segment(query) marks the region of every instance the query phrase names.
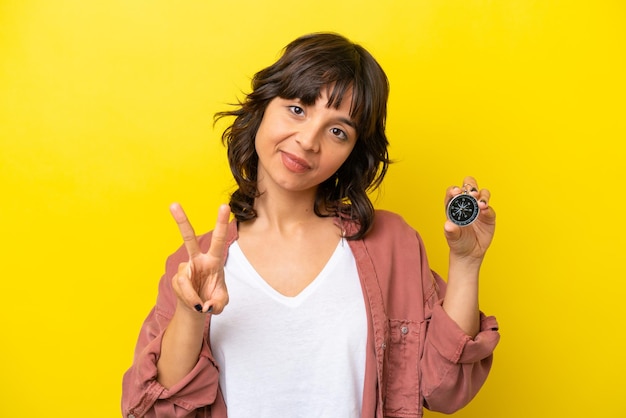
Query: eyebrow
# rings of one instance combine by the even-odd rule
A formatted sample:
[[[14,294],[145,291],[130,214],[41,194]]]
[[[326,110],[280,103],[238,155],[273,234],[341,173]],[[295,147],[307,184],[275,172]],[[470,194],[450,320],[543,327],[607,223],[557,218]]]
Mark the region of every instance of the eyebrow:
[[[351,127],[356,131],[357,129],[356,125],[354,121],[350,119],[342,117],[340,117],[339,116],[338,121],[348,125]]]

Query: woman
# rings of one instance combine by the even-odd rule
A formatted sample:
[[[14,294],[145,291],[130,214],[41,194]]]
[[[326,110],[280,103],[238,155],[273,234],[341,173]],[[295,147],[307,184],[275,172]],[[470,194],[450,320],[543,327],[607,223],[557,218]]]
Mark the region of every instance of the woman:
[[[233,124],[223,133],[231,169],[238,186],[228,206],[221,206],[214,232],[197,236],[179,204],[170,208],[183,236],[184,246],[169,258],[156,304],[143,325],[136,349],[134,363],[124,376],[122,406],[125,416],[170,417],[353,417],[421,416],[424,408],[450,413],[470,402],[487,377],[498,338],[496,318],[484,316],[478,309],[478,271],[495,230],[495,213],[489,205],[490,193],[467,176],[461,186],[447,189],[446,202],[462,193],[476,197],[480,210],[477,221],[463,228],[447,220],[444,228],[450,251],[448,283],[430,270],[421,239],[398,215],[374,209],[366,193],[380,185],[389,164],[385,126],[388,83],[384,71],[365,49],[336,34],[320,33],[300,37],[287,46],[281,59],[253,77],[252,91],[234,111],[219,113],[217,117],[235,116]]]

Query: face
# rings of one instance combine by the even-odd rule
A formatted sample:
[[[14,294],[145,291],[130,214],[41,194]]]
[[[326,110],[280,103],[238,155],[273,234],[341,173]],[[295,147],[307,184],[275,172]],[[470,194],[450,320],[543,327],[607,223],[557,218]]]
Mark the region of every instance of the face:
[[[333,175],[349,156],[357,140],[357,135],[354,123],[350,118],[351,92],[346,95],[339,108],[327,107],[327,96],[324,88],[322,94],[313,105],[305,105],[298,99],[275,98],[268,104],[256,135],[255,147],[259,158],[258,175],[258,190],[262,193],[271,193],[274,188],[295,192],[315,192],[318,185]]]

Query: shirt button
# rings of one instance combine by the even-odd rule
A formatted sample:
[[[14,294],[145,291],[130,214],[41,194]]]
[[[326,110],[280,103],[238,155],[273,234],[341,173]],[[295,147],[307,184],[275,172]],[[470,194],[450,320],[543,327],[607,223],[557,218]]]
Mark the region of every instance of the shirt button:
[[[405,335],[405,334],[409,333],[407,332],[409,331],[407,326],[402,326],[401,329],[401,333]]]

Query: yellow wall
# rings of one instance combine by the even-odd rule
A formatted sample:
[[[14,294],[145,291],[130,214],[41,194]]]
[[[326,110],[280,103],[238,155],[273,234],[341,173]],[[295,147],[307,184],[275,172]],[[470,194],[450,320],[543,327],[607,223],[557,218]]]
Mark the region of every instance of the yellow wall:
[[[424,235],[433,267],[445,275],[446,249],[442,234],[444,188],[473,173],[491,192],[500,218],[496,240],[485,264],[481,286],[482,308],[500,319],[502,335],[492,374],[480,395],[457,417],[625,417],[622,402],[626,369],[623,342],[626,291],[624,267],[626,201],[624,197],[626,7],[622,1],[432,0],[405,2],[319,0],[310,2],[241,0],[235,3],[211,1],[161,1],[0,0],[0,235],[2,239],[0,301],[0,417],[76,416],[118,417],[121,375],[130,364],[137,331],[154,300],[165,257],[179,245],[179,234],[167,211],[169,202],[182,201],[199,232],[212,227],[218,203],[226,200],[231,184],[219,136],[222,125],[212,129],[212,115],[247,89],[250,75],[276,58],[281,47],[303,32],[335,30],[368,47],[386,69],[392,85],[389,122],[393,166],[376,205],[400,212]]]

